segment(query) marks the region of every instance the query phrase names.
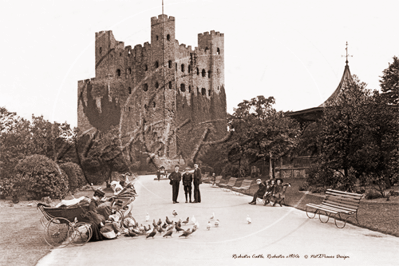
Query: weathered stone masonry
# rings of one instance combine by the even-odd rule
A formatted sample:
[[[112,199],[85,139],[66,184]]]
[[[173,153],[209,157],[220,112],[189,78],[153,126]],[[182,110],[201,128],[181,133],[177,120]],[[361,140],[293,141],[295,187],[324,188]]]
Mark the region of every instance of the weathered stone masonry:
[[[142,158],[144,154],[151,157],[156,164],[175,163],[176,159],[183,159],[183,163],[193,162],[201,150],[205,148],[201,143],[222,139],[227,134],[226,119],[226,97],[224,83],[224,34],[214,31],[198,34],[198,46],[194,49],[178,42],[175,38],[175,18],[166,14],[151,18],[151,44],[147,42],[143,45],[127,46],[115,39],[111,31],[103,31],[96,33],[95,52],[95,78],[78,81],[78,127],[84,132],[96,129],[102,131],[106,131],[113,127],[119,127],[123,144],[128,144],[127,157],[133,164]]]

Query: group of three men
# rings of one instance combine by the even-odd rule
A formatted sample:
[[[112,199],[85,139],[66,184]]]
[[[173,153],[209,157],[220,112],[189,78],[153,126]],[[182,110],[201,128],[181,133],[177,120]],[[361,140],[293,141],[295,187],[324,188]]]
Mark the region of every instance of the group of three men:
[[[190,202],[191,203],[200,203],[201,201],[199,186],[201,183],[201,171],[199,167],[198,169],[198,164],[194,164],[194,170],[192,175],[191,172],[191,168],[186,168],[183,172],[183,176],[179,171],[179,167],[177,164],[175,167],[175,171],[169,175],[170,183],[172,186],[172,198],[173,204],[179,203],[177,200],[179,191],[180,181],[183,180],[183,184],[184,188],[186,203]],[[192,182],[194,185],[194,201],[191,200]]]

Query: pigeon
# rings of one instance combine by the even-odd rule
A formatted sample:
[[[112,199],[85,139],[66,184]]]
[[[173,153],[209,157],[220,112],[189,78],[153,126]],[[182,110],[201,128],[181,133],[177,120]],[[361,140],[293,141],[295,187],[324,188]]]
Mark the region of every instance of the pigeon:
[[[158,226],[162,225],[162,222],[160,218],[157,224]]]
[[[157,225],[155,221],[155,219],[153,219],[153,226],[156,227]]]
[[[173,224],[173,222],[169,220],[168,216],[166,216],[166,223],[170,225],[171,224]]]
[[[164,231],[161,226],[158,226],[158,229],[157,229],[159,233],[163,233]]]
[[[252,222],[250,217],[249,216],[248,214],[246,220],[248,224],[252,224],[250,223]]]
[[[148,229],[145,229],[145,232],[148,233],[151,231],[154,231],[150,229],[152,228],[150,227],[152,226],[148,225]]]
[[[179,226],[176,225],[175,227],[176,231],[180,232],[178,231],[184,231],[184,229],[183,229]]]
[[[166,231],[173,231],[173,230],[175,227],[175,225],[171,224],[173,225],[169,225],[166,229]]]
[[[145,217],[145,221],[148,222],[150,218],[148,212]]]
[[[167,224],[165,222],[162,226],[163,229],[167,228]]]
[[[210,230],[211,226],[210,220],[209,222],[208,220],[207,229],[208,230]]]
[[[194,226],[197,230],[199,227],[199,222],[197,221],[194,225]]]
[[[185,237],[189,236],[192,232],[191,233],[191,229],[188,229],[182,233],[179,237]]]
[[[192,219],[192,223],[195,224],[196,223],[196,219],[193,214]]]
[[[149,234],[146,236],[146,239],[150,237],[154,238],[155,234],[156,236],[156,231],[155,230],[153,231]]]
[[[186,224],[189,222],[189,218],[188,216],[186,220],[181,223]]]
[[[176,223],[180,226],[178,227],[181,227],[181,224],[182,220],[180,218],[179,221]]]
[[[167,236],[172,237],[173,231],[171,230],[169,231],[168,231],[162,236],[165,237],[169,237]]]
[[[178,215],[176,211],[174,209],[172,212],[172,215],[174,215],[174,217]]]
[[[191,234],[195,232],[198,228],[194,228],[191,230]]]
[[[143,231],[148,231],[150,229],[146,229],[148,228],[144,225],[143,229],[145,230]]]
[[[215,218],[215,215],[213,211],[211,218],[210,216],[211,221],[212,220]]]
[[[215,222],[215,227],[218,227],[220,223],[218,218]]]
[[[145,227],[141,224],[139,227],[139,230],[144,231],[145,231]]]

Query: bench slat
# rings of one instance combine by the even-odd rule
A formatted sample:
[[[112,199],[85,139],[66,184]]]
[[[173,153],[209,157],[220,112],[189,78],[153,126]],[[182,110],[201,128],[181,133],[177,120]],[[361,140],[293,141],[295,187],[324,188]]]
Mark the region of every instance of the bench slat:
[[[352,193],[339,191],[335,190],[327,189],[325,193],[328,194],[333,195],[346,197],[349,198],[360,199],[364,196],[362,194]]]
[[[325,205],[333,207],[338,208],[349,210],[356,211],[358,208],[359,207],[345,206],[333,204],[326,202],[321,204],[324,205]]]
[[[322,204],[329,204],[333,205],[340,206],[348,208],[357,208],[359,207],[359,203],[354,204],[352,203],[340,202],[328,200],[323,200]]]
[[[347,213],[345,214],[351,213],[357,211],[355,210],[345,210],[338,208],[336,208],[328,206],[322,204],[318,205],[312,204],[307,204],[307,206],[315,208],[321,210],[334,213]]]

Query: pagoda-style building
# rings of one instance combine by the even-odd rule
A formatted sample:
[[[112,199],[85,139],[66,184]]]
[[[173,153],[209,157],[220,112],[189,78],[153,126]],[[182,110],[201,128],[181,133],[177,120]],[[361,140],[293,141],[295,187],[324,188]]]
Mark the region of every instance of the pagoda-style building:
[[[340,93],[345,87],[347,83],[353,81],[350,71],[348,63],[348,57],[350,56],[346,52],[346,63],[344,71],[340,82],[338,86],[328,99],[321,104],[317,107],[310,108],[297,111],[293,112],[288,112],[284,114],[287,116],[296,119],[302,125],[317,121],[322,117],[323,111],[327,104],[335,101]],[[345,51],[347,52],[347,46]]]
[[[296,119],[300,123],[303,130],[307,130],[307,127],[313,123],[321,120],[325,107],[327,107],[327,103],[331,103],[335,101],[343,90],[345,89],[347,84],[353,81],[351,73],[349,68],[348,61],[348,49],[346,46],[346,62],[343,74],[341,79],[337,87],[333,93],[323,103],[318,106],[293,112],[286,112],[285,115],[292,118]],[[306,177],[305,170],[311,166],[311,161],[314,156],[310,155],[303,155],[289,158],[289,160],[285,160],[282,158],[280,163],[278,167],[276,167],[276,171],[279,171],[281,177]],[[285,163],[285,161],[290,161],[290,163]]]

